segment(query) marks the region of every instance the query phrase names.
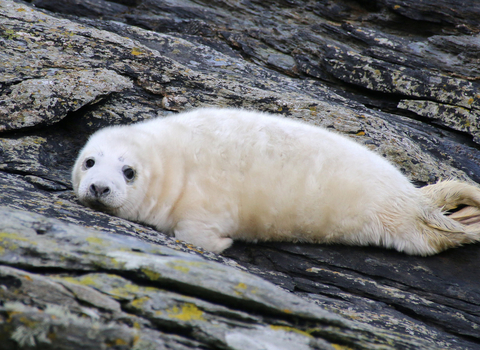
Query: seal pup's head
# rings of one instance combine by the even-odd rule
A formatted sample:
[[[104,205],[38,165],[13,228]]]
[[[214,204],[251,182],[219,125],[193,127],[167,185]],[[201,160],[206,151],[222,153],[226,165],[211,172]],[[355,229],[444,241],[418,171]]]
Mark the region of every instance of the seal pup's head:
[[[87,206],[119,216],[136,219],[136,209],[145,196],[145,190],[149,177],[145,151],[145,147],[141,144],[142,138],[132,134],[140,132],[131,128],[116,126],[103,129],[93,134],[78,156],[72,172],[72,181],[74,190],[81,202]]]

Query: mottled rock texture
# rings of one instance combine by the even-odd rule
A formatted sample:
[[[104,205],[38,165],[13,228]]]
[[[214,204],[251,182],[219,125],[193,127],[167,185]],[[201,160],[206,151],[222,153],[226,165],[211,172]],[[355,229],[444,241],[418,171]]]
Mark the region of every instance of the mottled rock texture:
[[[3,349],[35,348],[44,349],[476,349],[480,348],[480,245],[471,245],[426,258],[412,257],[385,249],[278,243],[256,245],[238,243],[219,257],[145,227],[80,206],[71,190],[70,173],[77,152],[91,133],[103,126],[160,117],[199,106],[230,106],[261,110],[313,123],[348,135],[394,162],[415,184],[422,185],[451,177],[480,183],[480,19],[480,7],[475,0],[281,1],[174,1],[144,0],[100,1],[82,0],[17,2],[0,0],[0,343]]]

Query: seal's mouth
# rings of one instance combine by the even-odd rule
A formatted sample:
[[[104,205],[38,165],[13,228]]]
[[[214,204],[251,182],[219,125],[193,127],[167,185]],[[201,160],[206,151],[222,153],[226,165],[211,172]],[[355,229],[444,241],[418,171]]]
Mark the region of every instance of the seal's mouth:
[[[111,213],[113,212],[113,208],[110,207],[101,201],[97,199],[87,199],[89,200],[84,199],[83,202],[85,205],[93,209],[107,213]]]

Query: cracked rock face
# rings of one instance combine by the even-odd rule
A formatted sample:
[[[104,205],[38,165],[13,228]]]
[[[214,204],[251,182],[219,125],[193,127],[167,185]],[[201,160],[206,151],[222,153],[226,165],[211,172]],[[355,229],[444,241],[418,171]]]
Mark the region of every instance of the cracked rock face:
[[[3,348],[84,349],[341,349],[477,349],[480,345],[479,245],[471,245],[426,258],[414,257],[378,248],[273,243],[256,245],[237,243],[220,256],[176,240],[150,228],[83,207],[71,191],[70,172],[76,155],[91,133],[104,126],[130,123],[203,106],[238,107],[255,109],[305,121],[347,135],[394,162],[415,184],[422,185],[451,177],[480,183],[479,102],[479,62],[480,8],[476,1],[377,1],[367,2],[337,1],[216,1],[65,1],[33,0],[29,3],[4,0],[0,2],[0,228],[0,342]]]
[[[57,71],[48,76],[37,79],[28,79],[11,86],[0,112],[5,118],[1,127],[2,131],[23,128],[40,125],[50,125],[59,121],[71,111],[75,111],[81,107],[95,102],[104,95],[119,91],[132,86],[131,81],[111,71],[103,69],[96,70],[64,71]]]
[[[182,341],[177,333],[188,339],[192,338],[206,346],[225,348],[248,349],[250,345],[288,349],[295,347],[302,349],[318,348],[334,349],[337,343],[361,343],[377,349],[379,343],[394,342],[409,347],[427,345],[421,338],[411,337],[404,339],[367,325],[350,321],[286,291],[252,274],[189,254],[136,239],[132,237],[89,230],[42,216],[2,207],[0,211],[1,266],[0,273],[2,284],[1,331],[8,348],[32,346],[73,348],[81,343],[83,347],[95,349],[113,343],[135,348],[154,347],[160,342],[175,346]],[[88,327],[95,329],[82,340],[82,335]],[[38,269],[48,274],[26,272]]]

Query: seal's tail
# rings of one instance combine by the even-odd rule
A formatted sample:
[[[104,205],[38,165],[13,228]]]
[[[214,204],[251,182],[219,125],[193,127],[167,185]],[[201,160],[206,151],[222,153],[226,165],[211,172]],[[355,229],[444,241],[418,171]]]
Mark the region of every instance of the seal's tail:
[[[422,216],[422,232],[428,244],[432,248],[434,254],[446,249],[468,243],[471,243],[480,241],[480,188],[463,182],[452,180],[447,181],[441,181],[436,184],[427,186],[420,189],[423,194],[430,202],[434,206],[433,210],[425,211]],[[432,252],[425,252],[425,255],[431,254]],[[461,208],[457,211],[452,211],[459,208]]]

